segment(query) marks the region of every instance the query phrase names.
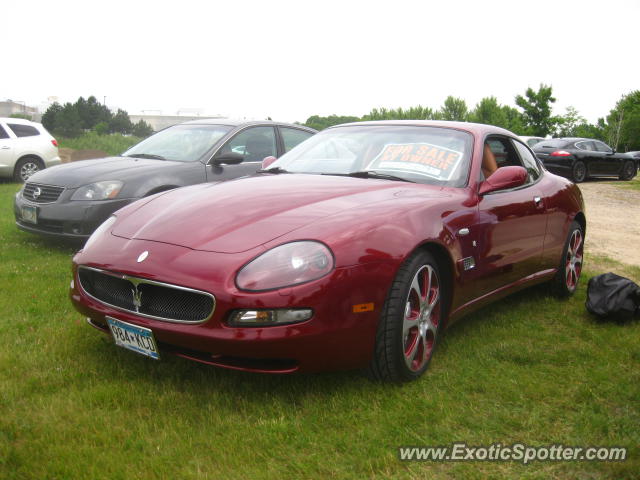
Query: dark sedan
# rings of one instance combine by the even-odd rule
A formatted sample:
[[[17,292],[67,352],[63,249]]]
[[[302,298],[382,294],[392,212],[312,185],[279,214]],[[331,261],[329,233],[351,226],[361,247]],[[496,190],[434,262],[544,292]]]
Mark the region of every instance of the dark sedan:
[[[631,180],[636,174],[639,162],[628,154],[618,153],[603,142],[596,140],[584,138],[559,138],[540,142],[533,147],[533,151],[549,171],[556,173],[571,179],[578,184],[590,177],[611,176],[624,180]]]
[[[136,200],[164,191],[188,185],[225,180],[255,173],[264,158],[270,156],[278,157],[314,134],[315,130],[301,126],[271,122],[241,122],[225,120],[207,120],[203,119],[169,127],[135,145],[120,156],[60,165],[34,174],[15,197],[14,212],[18,228],[33,233],[84,240],[115,211]]]

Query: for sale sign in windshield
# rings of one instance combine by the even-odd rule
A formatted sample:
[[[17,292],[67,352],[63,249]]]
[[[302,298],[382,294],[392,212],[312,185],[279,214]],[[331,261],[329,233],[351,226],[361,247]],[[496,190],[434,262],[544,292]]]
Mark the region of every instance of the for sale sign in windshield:
[[[450,180],[453,174],[463,158],[464,153],[428,143],[409,143],[407,144],[387,144],[376,158],[371,162],[367,168],[369,170],[400,171],[423,175],[440,180]]]

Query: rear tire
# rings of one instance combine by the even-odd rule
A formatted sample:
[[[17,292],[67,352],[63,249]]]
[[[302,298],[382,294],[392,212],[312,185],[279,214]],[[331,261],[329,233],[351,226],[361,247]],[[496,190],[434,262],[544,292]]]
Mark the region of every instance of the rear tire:
[[[636,176],[637,171],[637,167],[635,162],[631,160],[627,160],[624,164],[621,170],[619,177],[620,180],[628,181],[632,179]]]
[[[429,252],[420,251],[413,254],[402,266],[392,284],[382,311],[375,342],[374,354],[368,369],[369,376],[376,380],[398,382],[414,380],[420,377],[428,367],[435,348],[443,318],[443,299],[446,298],[442,289],[443,284],[438,263]]]
[[[40,160],[34,157],[24,157],[19,159],[15,166],[14,171],[13,178],[15,182],[22,183],[26,182],[28,179],[30,177],[38,171],[43,169],[43,166]]]
[[[580,183],[584,181],[587,177],[587,167],[583,161],[577,161],[573,163],[572,172],[572,178],[575,183]]]
[[[577,288],[582,270],[583,264],[584,240],[584,232],[582,227],[578,222],[573,221],[570,227],[561,258],[557,273],[551,283],[553,293],[559,297],[564,298],[568,297],[574,294]]]

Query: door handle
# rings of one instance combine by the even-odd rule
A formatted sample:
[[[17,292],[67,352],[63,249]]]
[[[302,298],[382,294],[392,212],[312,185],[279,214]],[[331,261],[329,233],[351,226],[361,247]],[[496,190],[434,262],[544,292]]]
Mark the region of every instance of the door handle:
[[[8,146],[2,146],[1,149],[6,150],[10,149],[10,147]]]

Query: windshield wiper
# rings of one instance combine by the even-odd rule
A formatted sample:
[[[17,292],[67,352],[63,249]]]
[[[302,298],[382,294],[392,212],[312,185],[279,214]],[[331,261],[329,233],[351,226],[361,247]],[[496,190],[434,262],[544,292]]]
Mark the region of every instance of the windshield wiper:
[[[364,170],[362,171],[351,172],[344,175],[346,176],[360,178],[366,178],[383,179],[397,181],[402,181],[406,182],[415,183],[408,179],[393,175],[379,172],[374,170]]]
[[[143,153],[134,153],[136,154],[132,154],[125,156],[128,157],[149,159],[168,160],[164,157],[159,155]]]
[[[258,170],[257,173],[268,173],[277,174],[292,173],[288,171],[287,170],[280,167],[272,167],[274,168],[264,169]]]

